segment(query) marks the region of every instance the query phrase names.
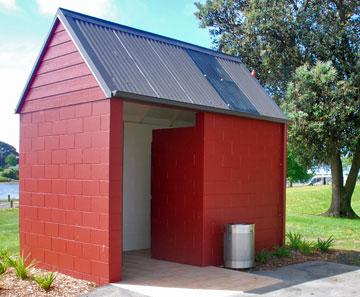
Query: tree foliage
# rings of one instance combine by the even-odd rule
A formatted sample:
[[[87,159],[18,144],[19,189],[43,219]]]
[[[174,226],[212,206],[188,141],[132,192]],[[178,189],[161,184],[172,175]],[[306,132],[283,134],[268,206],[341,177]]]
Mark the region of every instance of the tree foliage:
[[[354,150],[360,138],[360,106],[359,89],[348,80],[338,80],[337,70],[331,64],[331,62],[324,63],[319,62],[313,67],[306,65],[298,68],[295,75],[294,82],[289,83],[286,100],[283,106],[288,113],[289,118],[292,122],[289,128],[289,139],[291,143],[297,143],[297,150],[304,163],[311,165],[311,163],[319,164],[324,163],[329,164],[329,160],[330,150],[334,147],[343,155]]]
[[[5,160],[5,164],[9,166],[16,166],[18,162],[17,159],[17,157],[12,153],[10,153],[10,154],[6,156]]]
[[[298,157],[295,151],[290,147],[288,147],[287,154],[287,179],[290,183],[290,187],[295,182],[304,182],[310,179],[311,175],[307,172],[307,168],[300,163],[298,159]]]
[[[331,61],[337,70],[339,76],[342,80],[354,73],[359,51],[359,35],[360,7],[356,1],[349,0],[208,0],[204,3],[195,3],[197,10],[196,15],[200,20],[200,26],[209,28],[216,49],[233,55],[240,56],[248,68],[256,69],[259,80],[278,101],[284,98],[288,82],[291,80],[296,68],[306,63],[313,65],[318,61]]]
[[[1,175],[4,177],[11,179],[13,179],[18,180],[19,178],[19,171],[17,169],[11,168],[6,168],[8,169],[4,169]]]
[[[4,167],[6,164],[5,160],[8,155],[12,154],[16,156],[18,156],[19,155],[14,147],[4,142],[0,141],[0,167]]]

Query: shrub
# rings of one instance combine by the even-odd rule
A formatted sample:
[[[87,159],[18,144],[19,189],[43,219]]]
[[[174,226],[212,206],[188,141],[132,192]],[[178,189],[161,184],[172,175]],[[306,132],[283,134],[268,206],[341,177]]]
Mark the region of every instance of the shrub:
[[[20,257],[14,257],[8,256],[6,259],[7,264],[15,269],[16,275],[19,279],[27,279],[29,276],[29,271],[36,265],[35,261],[31,261],[28,265],[26,263],[29,256],[28,255],[25,259],[23,255]]]
[[[0,275],[4,274],[6,272],[7,268],[7,264],[4,262],[0,261]]]
[[[312,242],[304,240],[303,239],[300,245],[298,250],[302,253],[306,255],[308,255],[314,253],[315,249],[315,244]]]
[[[288,248],[284,246],[280,246],[275,248],[274,255],[279,258],[288,257],[290,256],[290,252]]]
[[[19,171],[13,168],[9,168],[5,169],[2,173],[2,176],[5,177],[13,179],[19,179]]]
[[[256,261],[262,263],[262,264],[266,264],[270,259],[272,255],[273,254],[269,251],[264,249],[260,251],[256,256]]]
[[[0,182],[7,182],[10,180],[8,179],[10,178],[4,177],[0,175]]]
[[[320,238],[317,239],[317,242],[315,246],[319,251],[324,252],[328,252],[331,247],[334,246],[335,242],[335,241],[332,235],[328,238],[329,239],[323,240]]]
[[[300,252],[306,255],[313,253],[315,250],[315,245],[313,242],[307,241],[304,239],[300,233],[295,233],[290,232],[286,234],[286,236],[288,240],[288,246],[289,248]]]
[[[4,249],[1,249],[0,252],[0,260],[6,261],[6,259],[7,259],[9,255],[8,250]]]
[[[39,286],[46,291],[49,291],[50,289],[52,284],[57,276],[57,274],[53,272],[42,275],[36,276],[35,275],[34,279]]]
[[[290,232],[286,234],[286,238],[288,239],[288,244],[289,248],[293,249],[294,250],[299,250],[301,245],[302,245],[303,239],[301,234],[299,233],[294,232]]]

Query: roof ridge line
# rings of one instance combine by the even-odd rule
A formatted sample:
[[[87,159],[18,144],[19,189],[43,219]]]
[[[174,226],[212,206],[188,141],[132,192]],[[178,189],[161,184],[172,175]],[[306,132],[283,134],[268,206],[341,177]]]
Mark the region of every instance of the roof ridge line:
[[[70,10],[59,7],[57,14],[60,12],[66,16],[78,19],[84,21],[89,22],[105,27],[118,30],[126,33],[144,37],[147,38],[165,43],[175,46],[205,53],[211,55],[230,60],[244,64],[240,57],[234,56],[201,46],[162,35],[139,29],[111,21],[99,18],[85,14]]]

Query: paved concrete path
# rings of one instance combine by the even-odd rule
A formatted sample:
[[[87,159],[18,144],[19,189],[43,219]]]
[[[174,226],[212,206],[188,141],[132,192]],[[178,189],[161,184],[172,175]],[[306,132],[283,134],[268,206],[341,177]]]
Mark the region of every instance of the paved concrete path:
[[[309,262],[305,263],[291,265],[271,271],[261,271],[253,273],[246,273],[222,269],[231,272],[230,277],[234,278],[233,273],[238,273],[240,278],[244,278],[248,280],[255,279],[256,281],[251,284],[249,282],[245,283],[241,281],[232,289],[228,286],[224,289],[220,289],[221,284],[214,284],[214,279],[208,280],[209,287],[194,288],[194,286],[171,286],[163,284],[163,286],[159,280],[155,286],[148,283],[144,285],[140,283],[134,284],[127,284],[123,282],[113,284],[99,288],[85,296],[93,297],[108,296],[113,297],[117,296],[126,297],[189,297],[193,296],[225,297],[260,296],[269,297],[308,296],[325,297],[360,296],[360,267],[328,262]],[[214,269],[213,273],[218,273]]]

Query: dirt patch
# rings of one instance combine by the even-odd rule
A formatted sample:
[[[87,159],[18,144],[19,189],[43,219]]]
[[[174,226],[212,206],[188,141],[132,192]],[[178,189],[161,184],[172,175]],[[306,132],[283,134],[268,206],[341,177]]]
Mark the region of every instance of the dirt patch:
[[[30,279],[24,280],[19,280],[16,276],[13,268],[9,268],[4,275],[0,275],[0,296],[13,297],[19,297],[28,296],[35,297],[46,296],[67,297],[78,296],[87,293],[95,288],[95,284],[87,281],[76,279],[72,277],[59,273],[58,274],[54,282],[50,291],[46,292],[38,286],[36,282]],[[46,273],[48,272],[40,269],[35,268],[31,270],[31,275],[36,275]]]
[[[275,257],[271,258],[268,263],[256,263],[255,267],[251,269],[254,271],[261,270],[271,270],[276,268],[293,264],[302,263],[310,261],[331,261],[335,262],[339,254],[339,251],[333,250],[325,253],[317,252],[311,254],[305,255],[297,251],[290,251],[291,254],[290,257],[277,258]]]
[[[353,265],[360,266],[360,251],[339,251],[339,253],[336,259],[337,262],[340,263],[349,265]]]
[[[338,250],[333,249],[328,252],[316,252],[309,255],[305,255],[297,251],[291,251],[290,257],[276,258],[278,257],[271,257],[267,263],[262,263],[256,262],[255,267],[248,269],[235,269],[237,270],[250,272],[252,271],[269,270],[273,270],[277,268],[293,264],[302,263],[312,261],[324,261],[335,262],[348,265],[353,265],[360,266],[360,252],[356,251]]]

